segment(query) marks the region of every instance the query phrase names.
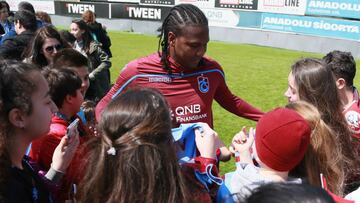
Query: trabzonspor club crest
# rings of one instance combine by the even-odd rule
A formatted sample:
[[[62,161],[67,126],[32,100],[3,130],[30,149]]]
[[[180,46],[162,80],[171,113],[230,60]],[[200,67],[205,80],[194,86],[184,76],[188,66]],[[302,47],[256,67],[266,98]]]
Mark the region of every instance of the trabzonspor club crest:
[[[208,77],[200,76],[198,78],[197,76],[198,85],[200,92],[205,93],[207,93],[209,90],[210,86]]]
[[[359,134],[360,132],[360,122],[359,124],[360,118],[360,114],[358,112],[351,110],[349,111],[345,114],[345,118],[347,122],[350,126],[353,133]]]

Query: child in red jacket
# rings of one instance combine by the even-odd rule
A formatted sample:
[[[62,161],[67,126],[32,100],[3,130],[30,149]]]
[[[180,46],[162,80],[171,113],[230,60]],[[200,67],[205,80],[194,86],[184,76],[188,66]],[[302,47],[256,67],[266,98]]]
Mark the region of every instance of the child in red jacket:
[[[52,99],[58,107],[59,111],[53,114],[51,121],[50,130],[48,134],[37,140],[32,143],[32,147],[30,153],[30,157],[38,163],[44,170],[48,170],[51,165],[51,159],[55,149],[62,138],[66,135],[68,125],[75,119],[78,112],[83,101],[83,95],[81,92],[81,80],[73,71],[64,69],[53,69],[44,71],[44,75],[49,84],[50,89],[49,93]],[[67,171],[62,183],[59,193],[54,195],[57,200],[63,201],[71,197],[72,187],[79,182],[79,172],[78,168],[80,164],[81,153],[80,152],[81,148],[79,148]],[[83,134],[80,138],[80,145],[88,140],[89,136],[86,136],[80,123],[79,131]]]

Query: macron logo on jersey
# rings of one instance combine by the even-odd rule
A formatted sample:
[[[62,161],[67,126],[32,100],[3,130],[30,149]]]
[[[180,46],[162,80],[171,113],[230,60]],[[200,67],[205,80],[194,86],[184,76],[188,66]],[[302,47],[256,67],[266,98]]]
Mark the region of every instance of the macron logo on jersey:
[[[149,77],[149,82],[152,83],[171,83],[172,81],[171,77],[155,76],[157,77]]]

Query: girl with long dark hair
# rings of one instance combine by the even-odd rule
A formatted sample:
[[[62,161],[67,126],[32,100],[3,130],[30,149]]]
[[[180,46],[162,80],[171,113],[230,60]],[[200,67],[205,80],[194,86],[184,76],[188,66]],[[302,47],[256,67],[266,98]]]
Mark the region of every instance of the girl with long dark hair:
[[[63,40],[58,32],[55,27],[51,26],[45,26],[37,30],[31,44],[26,52],[26,62],[28,62],[38,66],[40,69],[48,65],[52,64],[52,60],[55,54],[59,51],[64,48],[70,48],[70,46],[67,42]]]
[[[51,118],[52,114],[58,110],[49,95],[49,88],[47,82],[40,72],[39,69],[32,65],[13,61],[2,61],[0,65],[0,202],[52,202],[51,192],[56,190],[56,185],[61,179],[72,159],[79,143],[79,138],[76,131],[70,137],[65,136],[56,148],[52,157],[52,162],[50,170],[45,174],[37,165],[24,155],[28,147],[32,141],[46,134],[49,130]]]

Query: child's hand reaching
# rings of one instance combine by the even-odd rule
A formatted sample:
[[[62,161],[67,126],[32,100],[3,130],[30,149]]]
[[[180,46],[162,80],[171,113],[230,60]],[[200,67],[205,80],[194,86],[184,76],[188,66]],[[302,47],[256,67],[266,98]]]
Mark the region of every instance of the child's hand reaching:
[[[209,158],[216,159],[216,150],[218,147],[218,142],[217,133],[209,127],[209,125],[205,123],[202,123],[203,128],[203,132],[201,133],[199,129],[196,129],[195,132],[195,140],[197,148],[200,153],[201,156],[205,158]]]
[[[233,137],[232,142],[233,151],[236,151],[240,153],[249,152],[249,150],[251,147],[254,141],[254,137],[255,131],[253,128],[250,128],[249,135],[249,137],[247,137],[246,132],[244,127],[242,130]]]
[[[254,142],[255,130],[252,128],[250,128],[248,138],[246,135],[245,127],[243,127],[243,129],[233,137],[231,146],[230,146],[229,150],[233,153],[237,152],[240,153],[240,158],[241,162],[251,162],[251,156],[250,149]]]

